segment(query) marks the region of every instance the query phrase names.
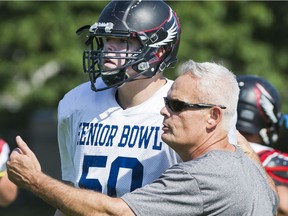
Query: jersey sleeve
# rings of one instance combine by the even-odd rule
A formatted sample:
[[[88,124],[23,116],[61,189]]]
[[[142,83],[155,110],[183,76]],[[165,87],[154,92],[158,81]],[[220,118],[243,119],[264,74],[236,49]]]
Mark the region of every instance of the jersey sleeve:
[[[59,102],[58,111],[58,143],[60,158],[61,166],[62,180],[69,182],[73,182],[74,178],[74,171],[73,164],[70,154],[71,156],[71,149],[69,149],[69,147],[72,141],[70,138],[71,134],[70,126],[69,122],[69,118],[63,116],[61,112],[62,112],[61,102],[60,104]]]
[[[9,157],[10,150],[8,145],[4,140],[0,138],[0,179],[3,176],[6,170],[6,163]]]
[[[159,210],[161,211],[161,215],[175,215],[179,214],[179,210],[180,208],[183,215],[201,215],[203,212],[203,202],[200,191],[197,181],[186,172],[181,169],[172,167],[165,172],[159,179],[150,184],[136,190],[121,197],[128,205],[136,215],[159,215]],[[187,191],[188,187],[190,192]],[[193,191],[193,194],[190,193]]]
[[[84,102],[80,99],[86,95],[85,92],[90,92],[90,81],[85,83],[81,84],[68,92],[64,96],[60,101],[58,105],[58,117],[57,115],[58,125],[57,132],[59,152],[60,154],[61,168],[62,180],[69,182],[74,182],[75,178],[75,171],[73,163],[73,154],[74,148],[73,144],[74,128],[78,125],[74,125],[73,118],[78,115],[82,114],[78,111],[81,110],[82,102]]]
[[[283,153],[277,150],[272,149],[274,150],[265,150],[261,152],[258,153],[259,156],[261,161],[267,172],[272,178],[275,181],[276,185],[284,185],[288,186],[288,155],[287,153]]]

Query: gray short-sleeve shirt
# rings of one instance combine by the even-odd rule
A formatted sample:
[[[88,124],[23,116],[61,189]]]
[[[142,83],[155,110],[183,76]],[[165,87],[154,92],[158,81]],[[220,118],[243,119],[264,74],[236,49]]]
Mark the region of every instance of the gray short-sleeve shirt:
[[[210,152],[194,160],[175,165],[169,169],[157,180],[150,184],[124,195],[122,199],[126,202],[136,215],[151,216],[163,215],[167,216],[171,215],[175,216],[186,215],[219,215],[224,216],[239,215],[256,216],[263,215],[267,216],[276,214],[278,199],[276,193],[268,186],[266,176],[262,168],[249,158],[238,148],[236,152],[222,151],[218,150]]]

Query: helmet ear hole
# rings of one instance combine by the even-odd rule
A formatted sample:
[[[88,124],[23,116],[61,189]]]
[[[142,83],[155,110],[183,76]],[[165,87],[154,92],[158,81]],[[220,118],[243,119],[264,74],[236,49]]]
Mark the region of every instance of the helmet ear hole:
[[[164,47],[159,47],[157,50],[157,51],[156,55],[160,58],[162,58],[166,51]]]

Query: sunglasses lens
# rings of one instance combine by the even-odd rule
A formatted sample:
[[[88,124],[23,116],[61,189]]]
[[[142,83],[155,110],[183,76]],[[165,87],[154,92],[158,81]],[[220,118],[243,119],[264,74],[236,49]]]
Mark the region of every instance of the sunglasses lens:
[[[169,109],[173,112],[179,112],[183,110],[184,106],[183,102],[175,100],[169,100],[168,98],[164,98],[165,102],[165,105],[167,105]]]
[[[196,104],[189,103],[185,103],[187,102],[177,100],[169,99],[166,97],[164,97],[164,101],[166,106],[173,112],[180,112],[184,110],[189,108],[190,109],[205,109],[210,108],[216,106],[220,107],[222,109],[226,109],[226,107],[222,105],[207,104],[203,103],[194,103]]]
[[[178,112],[182,111],[183,107],[182,105],[184,105],[179,101],[171,100],[170,103],[171,110],[174,112]]]

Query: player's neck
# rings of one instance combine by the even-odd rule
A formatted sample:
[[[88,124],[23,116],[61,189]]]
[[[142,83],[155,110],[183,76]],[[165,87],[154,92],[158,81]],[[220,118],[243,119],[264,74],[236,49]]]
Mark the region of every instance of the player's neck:
[[[159,77],[154,79],[153,78],[145,80],[145,79],[140,80],[127,83],[118,89],[117,94],[117,100],[120,106],[124,109],[125,109],[136,106],[144,102],[150,98],[157,91],[163,86],[166,84],[167,80],[163,77]]]

